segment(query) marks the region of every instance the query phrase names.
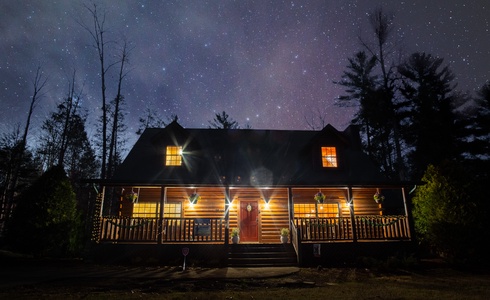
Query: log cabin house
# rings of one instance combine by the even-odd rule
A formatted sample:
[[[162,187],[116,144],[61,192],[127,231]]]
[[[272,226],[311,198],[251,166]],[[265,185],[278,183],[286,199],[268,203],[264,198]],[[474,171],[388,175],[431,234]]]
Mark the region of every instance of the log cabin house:
[[[341,132],[329,125],[319,131],[264,130],[242,129],[185,129],[175,121],[164,128],[150,128],[145,130],[111,179],[98,182],[103,186],[99,195],[93,237],[96,242],[96,256],[105,260],[155,261],[168,263],[177,262],[185,255],[197,265],[244,265],[247,257],[257,265],[279,265],[283,264],[308,265],[329,264],[385,253],[389,255],[403,251],[411,244],[412,236],[406,189],[411,187],[403,183],[390,181],[382,176],[378,169],[362,151],[358,132],[354,125]],[[280,242],[281,228],[289,228],[289,241],[285,245]],[[239,228],[239,245],[231,244],[231,233],[234,228]],[[281,251],[289,252],[289,258],[278,259]],[[382,198],[379,204],[375,200],[375,194]]]

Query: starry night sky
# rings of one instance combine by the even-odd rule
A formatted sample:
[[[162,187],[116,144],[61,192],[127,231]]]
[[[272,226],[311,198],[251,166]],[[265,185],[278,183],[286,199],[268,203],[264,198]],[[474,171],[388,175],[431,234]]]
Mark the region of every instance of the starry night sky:
[[[215,114],[224,110],[242,126],[248,124],[257,129],[309,129],[305,118],[325,114],[326,121],[341,131],[347,126],[356,110],[335,106],[335,99],[344,93],[344,88],[333,83],[341,78],[349,57],[361,49],[358,37],[373,41],[367,14],[377,7],[394,14],[395,29],[392,37],[403,58],[416,51],[442,57],[456,75],[459,90],[473,92],[483,86],[490,77],[490,3],[486,0],[377,1],[373,0],[291,0],[287,1],[273,0],[237,1],[214,0],[98,1],[99,10],[106,9],[106,39],[111,41],[106,56],[108,63],[113,62],[123,36],[132,43],[128,76],[122,86],[129,114],[126,118],[130,139],[136,138],[137,121],[147,107],[155,109],[164,118],[177,113],[181,125],[190,128],[208,127]],[[32,137],[39,133],[39,126],[67,93],[72,74],[76,69],[76,88],[83,91],[82,106],[89,111],[89,134],[93,135],[95,119],[100,116],[101,97],[98,60],[90,35],[76,20],[91,24],[91,15],[83,5],[92,2],[73,0],[1,0],[0,5],[0,133],[12,130],[15,124],[25,125],[27,111],[33,91],[32,83],[37,66],[41,66],[48,81],[43,97],[34,111]],[[116,67],[109,72],[107,92],[110,100],[116,95]]]

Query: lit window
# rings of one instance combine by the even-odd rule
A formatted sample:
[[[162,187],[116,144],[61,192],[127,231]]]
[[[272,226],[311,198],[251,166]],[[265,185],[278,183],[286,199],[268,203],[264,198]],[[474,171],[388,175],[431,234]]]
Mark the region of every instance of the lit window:
[[[133,204],[133,209],[132,218],[158,218],[159,214],[158,203],[154,202],[141,202]],[[181,218],[182,214],[182,207],[181,203],[164,203],[164,218]]]
[[[339,207],[338,203],[331,203],[317,204],[313,203],[303,204],[294,204],[294,213],[295,217],[302,218],[315,218],[319,217],[323,218],[334,217],[339,217]]]
[[[327,167],[336,168],[337,166],[337,161],[336,148],[334,147],[323,147],[321,148],[322,152],[322,165],[323,167]]]
[[[180,203],[167,203],[165,204],[164,205],[164,218],[181,218],[182,208],[182,204]]]
[[[168,166],[181,166],[182,164],[182,147],[180,146],[167,146],[166,151],[166,160],[165,165]]]
[[[133,207],[133,212],[132,217],[137,218],[158,218],[157,203],[153,202],[138,202],[140,203],[135,203]]]

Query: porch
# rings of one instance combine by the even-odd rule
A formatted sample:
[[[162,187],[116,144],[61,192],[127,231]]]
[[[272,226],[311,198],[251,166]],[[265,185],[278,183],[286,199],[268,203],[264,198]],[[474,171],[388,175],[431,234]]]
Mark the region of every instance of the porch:
[[[204,219],[186,218],[166,218],[162,219],[154,218],[108,217],[104,217],[100,219],[97,242],[104,243],[152,243],[156,244],[173,243],[196,243],[229,244],[229,231],[224,218],[208,218]],[[388,241],[410,240],[408,217],[401,215],[356,215],[353,219],[344,217],[316,218],[294,218],[291,224],[291,235],[296,237],[298,243],[339,242]],[[278,234],[276,243],[280,243]]]

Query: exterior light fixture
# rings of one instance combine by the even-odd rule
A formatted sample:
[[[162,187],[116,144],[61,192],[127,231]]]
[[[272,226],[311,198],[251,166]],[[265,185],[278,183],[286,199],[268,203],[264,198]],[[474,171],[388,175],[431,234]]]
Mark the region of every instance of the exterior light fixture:
[[[190,197],[189,195],[189,202],[192,204],[197,204],[197,203],[200,199],[202,197],[198,195],[200,194],[194,193],[193,194],[192,193]]]

